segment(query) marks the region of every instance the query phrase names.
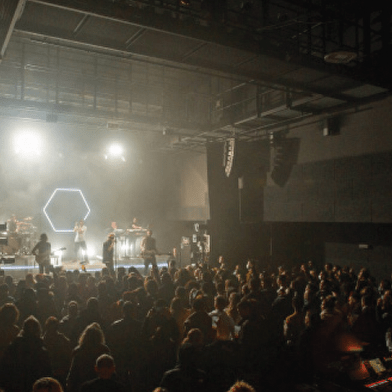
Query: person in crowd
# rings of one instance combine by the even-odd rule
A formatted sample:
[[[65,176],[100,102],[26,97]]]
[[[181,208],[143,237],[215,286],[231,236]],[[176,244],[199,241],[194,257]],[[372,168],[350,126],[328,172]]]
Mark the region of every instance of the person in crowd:
[[[292,347],[297,345],[301,334],[305,328],[305,316],[303,310],[303,296],[295,295],[292,300],[292,304],[294,312],[284,320],[284,337],[287,345]]]
[[[27,273],[25,279],[25,286],[26,288],[30,288],[35,289],[36,281],[33,274],[31,273]]]
[[[234,321],[224,310],[227,303],[226,298],[223,296],[219,295],[215,297],[214,305],[215,309],[208,314],[212,319],[212,325],[216,332],[216,338],[220,340],[232,340],[235,336],[235,325]]]
[[[164,372],[174,366],[176,361],[177,345],[179,337],[179,333],[176,321],[170,313],[169,309],[163,299],[158,299],[147,314],[142,329],[142,334],[143,338],[147,343],[146,347],[147,359],[145,368],[148,372],[151,382],[159,383]]]
[[[381,328],[381,324],[377,321],[375,308],[373,298],[369,295],[364,295],[361,299],[361,309],[360,313],[355,321],[351,327],[351,331],[361,342],[365,343],[366,349],[369,351],[374,349],[380,344],[385,343],[385,332]]]
[[[70,341],[72,347],[76,347],[77,343],[77,328],[76,326],[78,321],[79,311],[79,304],[75,301],[71,301],[68,305],[67,310],[67,314],[60,320],[59,325],[59,332],[63,333]]]
[[[9,295],[14,298],[15,298],[16,290],[17,286],[15,283],[14,278],[10,275],[6,275],[4,278],[4,283],[6,283],[9,289]]]
[[[314,266],[310,269],[304,263],[275,270],[270,266],[259,272],[260,263],[252,261],[247,275],[237,280],[235,275],[206,264],[178,269],[172,279],[167,268],[153,267],[150,276],[145,278],[133,267],[121,274],[111,276],[106,268],[93,276],[79,271],[55,271],[53,275],[30,274],[16,283],[15,304],[7,303],[0,308],[0,386],[7,392],[22,392],[26,381],[16,380],[15,358],[26,339],[18,329],[31,314],[46,322],[43,342],[39,332],[26,343],[37,351],[32,358],[45,357],[50,366],[44,375],[40,366],[23,357],[22,368],[27,362],[31,368],[22,378],[29,378],[29,392],[36,378],[54,375],[61,380],[66,372],[61,372],[57,360],[68,357],[60,351],[55,359],[52,353],[60,331],[66,335],[75,349],[67,377],[69,392],[77,392],[83,383],[97,378],[95,367],[97,358],[103,354],[111,354],[116,364],[116,377],[132,392],[152,391],[159,385],[165,373],[172,370],[171,380],[180,375],[194,377],[181,365],[175,368],[175,360],[183,344],[190,344],[196,351],[196,360],[193,370],[201,369],[206,376],[204,390],[227,392],[237,379],[247,380],[258,390],[273,390],[274,382],[290,382],[281,390],[293,390],[295,383],[302,380],[311,383],[315,374],[320,379],[344,372],[344,367],[335,367],[349,355],[347,349],[361,350],[361,356],[382,355],[392,348],[391,327],[392,301],[388,281],[378,285],[368,270],[361,270],[357,277],[353,269],[334,265],[320,273]],[[226,313],[234,319],[236,333],[230,332],[222,319],[227,297],[229,301]],[[54,299],[56,315],[66,315],[59,324],[50,311],[52,294]],[[216,308],[210,316],[206,311],[206,298]],[[245,270],[243,262],[238,269]],[[165,388],[170,391],[168,380]],[[220,331],[221,323],[226,327]]]
[[[180,348],[178,356],[178,363],[175,368],[172,369],[165,372],[159,386],[166,389],[170,392],[179,392],[188,391],[201,392],[206,390],[206,373],[197,366],[200,361],[200,352],[192,344],[183,344]]]
[[[169,262],[168,268],[168,272],[173,280],[178,270],[177,266],[177,262],[175,258],[171,258]]]
[[[190,313],[190,309],[184,307],[183,302],[179,297],[174,297],[171,302],[170,305],[170,312],[177,324],[178,329],[179,333],[179,341],[181,341],[184,336],[185,332],[185,326],[184,324],[186,319],[189,317]]]
[[[241,297],[239,293],[235,291],[230,293],[229,297],[229,301],[227,307],[226,306],[225,311],[232,319],[237,327],[241,319],[241,317],[238,311],[237,306],[241,299]]]
[[[238,309],[242,319],[240,323],[241,328],[239,334],[240,354],[245,371],[253,372],[262,365],[265,372],[269,367],[273,362],[274,350],[277,345],[276,338],[267,319],[258,311],[259,306],[256,300],[252,299],[247,300],[245,299],[238,304]],[[283,320],[281,325],[283,326]]]
[[[46,320],[52,316],[57,318],[59,314],[58,313],[54,300],[53,295],[47,288],[41,288],[36,291],[37,295],[37,309],[36,316],[42,326],[45,326]]]
[[[237,381],[236,383],[232,385],[232,387],[226,392],[256,392],[256,391],[251,385],[244,381]]]
[[[79,336],[85,328],[93,323],[98,323],[101,329],[106,329],[106,324],[103,319],[99,307],[99,303],[97,298],[92,297],[87,301],[86,308],[82,310],[76,320],[73,333],[77,336]]]
[[[8,303],[0,307],[0,361],[3,356],[5,351],[11,342],[12,343],[19,333],[21,329],[17,326],[17,322],[19,317],[19,312],[16,306],[12,303]]]
[[[60,382],[54,378],[50,377],[43,377],[37,380],[36,380],[33,386],[32,392],[63,392],[63,388]]]
[[[125,392],[125,386],[120,383],[114,379],[114,376],[116,369],[115,363],[113,357],[107,354],[103,354],[97,358],[95,366],[95,370],[97,377],[91,380],[87,381],[81,385],[80,392]]]
[[[59,275],[55,272],[53,274],[53,283],[50,288],[52,293],[53,293],[53,298],[58,314],[61,315],[65,307],[66,298],[68,289],[68,285],[67,280],[64,274]]]
[[[5,283],[1,284],[0,285],[0,307],[8,303],[15,303],[15,299],[9,295],[9,286]]]
[[[205,301],[203,297],[196,299],[193,304],[193,312],[187,319],[184,324],[185,328],[185,332],[188,333],[191,329],[196,328],[200,329],[203,335],[205,343],[207,344],[213,341],[214,337],[214,332],[212,326],[212,319],[206,311],[206,305]]]
[[[52,376],[52,372],[50,362],[50,358],[48,352],[44,346],[44,343],[41,337],[41,327],[37,319],[33,316],[29,316],[23,323],[23,326],[19,334],[6,349],[0,364],[0,385],[6,392],[30,392],[35,381],[41,377]]]
[[[78,346],[73,351],[72,356],[72,360],[66,383],[67,385],[67,390],[71,392],[78,391],[81,385],[85,382],[95,378],[95,364],[98,357],[103,354],[110,354],[110,349],[106,346],[104,334],[99,324],[95,322],[86,327],[80,337]]]
[[[173,298],[175,294],[175,286],[169,273],[165,272],[166,273],[163,273],[160,280],[161,280],[161,284],[159,286],[157,296],[160,298],[165,300],[167,304],[171,304],[170,303]]]
[[[137,313],[136,305],[130,301],[126,301],[122,307],[122,318],[112,323],[107,332],[107,341],[111,352],[116,359],[117,367],[117,373],[121,382],[127,386],[132,382],[135,386],[139,381],[138,377],[140,367],[145,351],[142,339],[142,323],[136,319]],[[132,380],[129,379],[129,374],[133,375]]]
[[[37,302],[36,293],[33,288],[28,287],[24,290],[20,299],[15,303],[20,313],[19,322],[20,327],[26,318],[31,315],[35,317],[37,316]]]
[[[63,334],[59,332],[59,320],[55,317],[51,316],[46,320],[45,327],[45,333],[43,337],[44,344],[48,352],[53,376],[60,381],[63,386],[65,386],[66,379],[69,369],[71,361],[72,349],[73,348],[70,340]]]

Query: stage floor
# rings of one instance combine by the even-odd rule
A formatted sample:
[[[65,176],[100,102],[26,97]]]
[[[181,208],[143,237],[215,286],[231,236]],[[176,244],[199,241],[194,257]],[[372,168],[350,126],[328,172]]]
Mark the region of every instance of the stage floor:
[[[0,266],[0,270],[3,270],[5,275],[10,275],[17,279],[23,279],[27,273],[37,274],[39,271],[38,265],[35,261],[35,257],[30,255],[17,255],[13,256],[6,256]],[[143,258],[134,257],[136,258],[126,258],[118,260],[114,267],[123,267],[127,269],[130,267],[136,267],[142,274],[144,270]],[[60,263],[57,259],[52,259],[52,265],[56,268],[60,268],[66,271],[69,270],[77,270],[82,271],[82,266],[80,263],[73,260],[67,260],[63,259]],[[101,271],[105,266],[100,259],[91,259],[88,264],[84,264],[85,271],[93,273],[97,271]],[[165,255],[166,256],[157,256],[157,263],[159,268],[166,266],[168,266],[169,257]]]

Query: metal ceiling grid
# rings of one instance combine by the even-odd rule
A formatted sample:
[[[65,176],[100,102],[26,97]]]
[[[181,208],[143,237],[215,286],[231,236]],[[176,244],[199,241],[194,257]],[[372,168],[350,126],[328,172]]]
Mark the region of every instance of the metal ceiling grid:
[[[52,34],[54,31],[58,34],[64,35],[68,37],[71,37],[74,30],[78,25],[80,21],[80,15],[78,12],[70,10],[61,10],[57,8],[47,6],[43,4],[38,4],[27,2],[22,16],[18,19],[17,28],[29,31],[35,31],[44,34]]]
[[[288,72],[283,75],[279,76],[279,80],[283,85],[287,80],[287,83],[294,79],[297,83],[308,84],[312,83],[320,79],[327,77],[329,73],[307,68],[298,68]]]
[[[341,92],[347,96],[351,96],[359,99],[362,98],[366,98],[375,95],[386,93],[388,92],[388,90],[384,88],[372,85],[366,84],[347,90]]]
[[[36,101],[36,110],[54,102],[60,114],[67,107],[77,108],[75,116],[96,112],[98,117],[150,126],[153,134],[169,125],[178,134],[188,134],[169,142],[177,147],[184,144],[197,145],[207,137],[217,137],[217,131],[232,121],[253,127],[280,127],[301,117],[360,104],[362,98],[376,99],[390,92],[372,84],[374,76],[383,73],[375,71],[371,75],[367,75],[369,55],[377,51],[381,59],[386,48],[390,43],[387,18],[389,11],[372,4],[372,8],[352,10],[353,3],[321,0],[266,0],[261,3],[232,1],[227,2],[230,9],[213,10],[201,1],[191,0],[189,7],[166,1],[153,4],[146,0],[117,3],[112,1],[44,0],[19,0],[19,4],[26,3],[26,10],[18,22],[14,37],[22,37],[24,49],[5,66],[12,76],[8,91],[0,91],[0,96],[11,96],[12,85],[21,106],[25,104],[23,100]],[[360,57],[346,65],[330,65],[319,61],[332,50],[352,49]],[[227,114],[214,123],[211,114],[219,97],[227,88],[232,89]],[[25,56],[29,38],[46,44],[50,49],[37,49],[38,55]],[[253,96],[244,96],[239,87],[243,84],[253,86]],[[258,102],[261,96],[272,96],[268,89],[276,90],[275,99]],[[15,20],[16,13],[10,8],[7,16]],[[369,88],[359,89],[365,79]],[[12,62],[18,71],[9,71]],[[14,30],[10,23],[7,35]],[[231,108],[235,109],[235,115],[229,113]],[[85,62],[80,60],[86,52]]]
[[[222,68],[235,68],[241,64],[249,61],[254,57],[251,53],[237,49],[226,47],[219,45],[211,44],[207,44],[188,56],[187,61],[189,63],[205,67]]]
[[[251,60],[237,67],[238,71],[241,71],[247,74],[259,78],[261,74],[263,79],[269,81],[271,85],[277,82],[276,78],[278,78],[288,73],[296,70],[300,67],[296,64],[284,61],[263,55],[259,55]]]
[[[80,41],[88,42],[94,45],[97,45],[113,47],[123,50],[125,50],[127,46],[127,40],[135,35],[140,29],[135,26],[118,23],[111,20],[93,17],[85,16],[83,18],[79,15],[80,22],[76,28],[69,32],[70,36],[75,38]]]
[[[316,109],[330,108],[331,107],[344,104],[346,102],[343,100],[327,97],[323,97],[323,98],[315,100],[310,103],[306,104],[310,111],[311,110],[315,108]]]
[[[151,30],[148,30],[138,38],[128,45],[127,49],[133,53],[147,56],[160,57],[164,57],[171,60],[181,62],[184,57],[198,45],[198,41],[190,38],[186,38],[163,33]]]
[[[361,83],[352,79],[346,78],[339,76],[334,75],[330,75],[319,79],[311,83],[315,88],[319,89],[319,88],[332,93],[335,92],[340,92],[347,89],[357,87]]]

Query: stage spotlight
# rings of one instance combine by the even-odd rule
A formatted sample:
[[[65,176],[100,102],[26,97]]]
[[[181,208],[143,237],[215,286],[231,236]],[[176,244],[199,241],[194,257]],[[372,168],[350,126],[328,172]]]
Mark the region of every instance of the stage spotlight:
[[[113,144],[109,146],[105,155],[104,156],[106,160],[110,159],[112,161],[117,161],[121,160],[121,161],[125,162],[124,151],[124,147],[117,143],[113,143]]]
[[[14,148],[16,153],[25,157],[39,157],[42,153],[43,148],[43,144],[41,136],[35,132],[26,131],[17,134],[14,139]]]
[[[109,155],[113,157],[121,157],[123,154],[123,147],[121,145],[117,144],[112,144],[109,148]]]

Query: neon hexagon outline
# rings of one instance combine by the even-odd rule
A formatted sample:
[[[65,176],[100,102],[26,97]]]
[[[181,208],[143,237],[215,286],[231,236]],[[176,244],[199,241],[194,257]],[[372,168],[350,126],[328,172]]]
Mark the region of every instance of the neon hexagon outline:
[[[53,198],[58,191],[73,192],[79,192],[87,208],[87,212],[83,219],[83,220],[87,220],[86,219],[90,213],[90,208],[81,190],[80,189],[64,188],[56,188],[50,197],[43,209],[43,211],[45,215],[53,230],[53,231],[57,232],[61,233],[60,232],[64,233],[73,232],[73,229],[56,229],[53,224],[46,210]]]

